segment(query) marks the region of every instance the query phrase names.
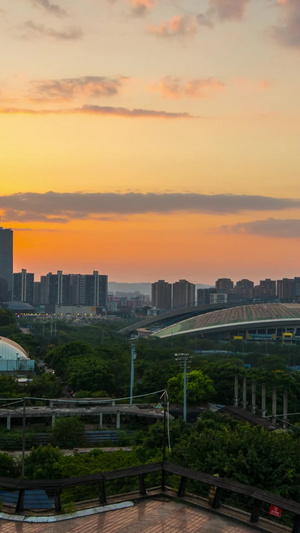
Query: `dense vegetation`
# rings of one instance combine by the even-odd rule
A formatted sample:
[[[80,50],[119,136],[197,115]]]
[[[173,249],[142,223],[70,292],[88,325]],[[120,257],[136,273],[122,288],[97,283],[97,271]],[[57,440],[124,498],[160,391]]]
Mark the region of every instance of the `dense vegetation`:
[[[188,352],[194,356],[189,364],[188,387],[188,405],[201,405],[211,401],[222,404],[232,404],[234,376],[239,374],[240,394],[243,375],[247,377],[249,401],[252,379],[257,381],[257,404],[260,404],[260,384],[266,383],[269,413],[272,389],[276,384],[278,395],[278,412],[282,411],[282,394],[288,389],[290,412],[300,412],[300,372],[289,373],[286,366],[300,363],[300,346],[258,343],[248,344],[239,341],[223,343],[204,339],[179,337],[172,339],[139,339],[136,346],[135,379],[134,393],[141,395],[168,387],[170,401],[182,404],[182,369],[175,360],[174,352]],[[33,324],[29,335],[21,334],[11,313],[0,311],[0,333],[22,344],[36,360],[43,360],[56,374],[41,373],[25,388],[21,388],[13,377],[0,375],[0,397],[29,396],[50,398],[68,394],[72,389],[76,396],[104,396],[121,397],[128,396],[130,377],[130,345],[129,340],[115,333],[116,326],[105,323],[75,326],[62,322],[50,329],[49,324]],[[295,424],[290,431],[269,433],[258,427],[252,428],[223,415],[204,413],[194,427],[185,424],[180,419],[170,425],[171,451],[166,452],[170,461],[210,473],[214,473],[235,479],[241,482],[261,487],[286,497],[298,500],[300,483],[300,432],[297,416],[291,421]],[[158,461],[162,456],[163,428],[159,422],[146,430],[142,428],[129,436],[123,435],[121,444],[133,445],[133,452],[108,454],[99,450],[67,457],[55,446],[76,447],[84,442],[84,425],[82,420],[60,419],[51,433],[52,446],[34,448],[26,459],[25,476],[35,478],[60,478]],[[1,475],[14,476],[20,475],[20,463],[3,452],[0,456]],[[11,439],[16,448],[21,440],[21,432],[8,432],[2,428],[0,440]],[[66,502],[81,495],[71,491],[63,495]],[[150,400],[157,401],[159,396],[155,395]],[[34,437],[28,432],[27,441]],[[211,353],[200,353],[208,349]],[[225,349],[228,353],[217,353]]]
[[[205,472],[230,478],[240,482],[265,489],[282,496],[298,501],[300,494],[300,429],[296,428],[291,432],[268,432],[259,427],[253,427],[236,421],[225,415],[205,413],[193,428],[180,421],[171,422],[170,431],[171,452],[167,448],[167,459],[171,462]],[[107,453],[101,450],[94,450],[86,454],[64,455],[59,448],[50,445],[33,449],[25,461],[25,476],[32,479],[56,479],[88,474],[158,461],[162,459],[163,425],[157,422],[145,432],[140,432],[131,437],[131,445],[135,443],[132,452],[119,451],[112,453]],[[0,453],[0,467],[3,475],[11,476],[20,475],[20,462],[5,453]],[[126,482],[122,481],[114,490],[129,490],[133,488],[132,481]],[[71,501],[79,497],[78,489],[68,491],[65,501]],[[87,497],[85,493],[81,497]]]

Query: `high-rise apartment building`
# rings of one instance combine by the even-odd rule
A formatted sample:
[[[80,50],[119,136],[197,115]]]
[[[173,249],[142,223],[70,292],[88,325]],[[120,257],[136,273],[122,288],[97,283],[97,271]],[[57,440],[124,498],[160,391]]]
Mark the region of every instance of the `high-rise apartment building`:
[[[234,289],[235,294],[242,299],[248,300],[249,299],[253,299],[254,287],[254,282],[247,279],[243,279],[239,281],[238,280]]]
[[[11,290],[13,267],[13,231],[10,229],[5,229],[0,226],[0,299],[5,300],[9,300],[11,297]]]
[[[206,305],[210,304],[210,295],[216,293],[216,289],[211,287],[209,288],[201,288],[197,289],[197,305]]]
[[[92,307],[106,307],[107,303],[108,285],[108,277],[105,275],[99,275],[98,271],[94,271],[92,275],[70,274],[64,274],[60,270],[55,274],[49,273],[45,276],[41,276],[40,286],[35,288],[35,295],[40,298],[40,302],[35,301],[35,305],[45,305],[50,306],[49,311],[53,310],[56,305],[64,306],[77,305],[84,305]]]
[[[295,279],[284,278],[282,279],[277,281],[277,294],[279,299],[283,301],[292,301],[294,297],[295,283]]]
[[[107,305],[108,281],[108,277],[105,275],[99,275],[99,271],[94,271],[92,275],[85,275],[85,304],[90,306],[97,307],[102,307]]]
[[[233,289],[234,285],[233,281],[231,279],[227,278],[220,278],[216,281],[215,285],[218,293],[225,292],[223,293],[228,293]]]
[[[295,277],[294,280],[294,296],[296,301],[299,302],[300,298],[300,277]]]
[[[172,285],[164,280],[159,280],[151,285],[151,289],[152,299],[152,303],[153,307],[160,309],[164,309],[166,310],[171,309],[172,299]]]
[[[276,281],[270,279],[260,280],[260,284],[254,287],[254,298],[259,299],[266,301],[268,300],[272,300],[276,298]]]
[[[22,302],[28,303],[32,305],[34,301],[34,273],[27,273],[27,269],[22,269],[21,273],[13,273],[12,278],[12,300]]]
[[[186,280],[180,280],[173,284],[173,308],[195,306],[195,284],[191,283]]]

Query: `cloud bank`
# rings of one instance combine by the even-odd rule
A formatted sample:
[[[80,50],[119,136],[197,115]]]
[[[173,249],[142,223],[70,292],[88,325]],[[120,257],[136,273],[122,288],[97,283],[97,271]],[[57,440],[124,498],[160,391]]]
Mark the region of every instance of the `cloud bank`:
[[[214,16],[221,20],[234,20],[238,21],[242,20],[245,14],[247,8],[249,4],[249,0],[210,0],[209,7],[209,13]]]
[[[194,35],[197,31],[197,23],[194,17],[187,16],[183,15],[178,15],[180,16],[175,16],[168,21],[161,24],[157,26],[149,25],[148,28],[148,32],[161,38],[185,37]]]
[[[115,78],[111,78],[99,76],[83,76],[85,77],[59,79],[57,80],[39,80],[32,83],[34,90],[34,97],[40,100],[47,101],[69,101],[79,97],[89,97],[112,96],[118,94],[124,78],[120,77]]]
[[[127,0],[127,2],[131,7],[134,14],[138,16],[142,16],[148,13],[149,13],[156,3],[156,0]]]
[[[300,219],[279,219],[269,218],[266,220],[258,220],[245,223],[241,223],[230,226],[222,226],[222,230],[227,233],[246,234],[278,238],[300,238]]]
[[[165,98],[179,98],[183,97],[206,98],[217,92],[221,91],[225,88],[225,84],[216,78],[200,78],[184,81],[179,78],[169,76],[165,76],[160,83],[159,89]]]
[[[81,30],[77,28],[68,28],[60,31],[55,29],[51,27],[46,27],[45,25],[36,23],[31,20],[29,20],[23,24],[23,29],[25,30],[25,34],[23,37],[27,39],[43,37],[48,37],[54,40],[60,40],[64,41],[77,40],[81,38],[83,34]]]
[[[147,118],[170,119],[186,119],[197,118],[185,112],[180,113],[163,111],[159,110],[135,109],[130,109],[122,107],[103,106],[93,105],[85,105],[81,107],[68,109],[67,108],[61,109],[40,109],[18,108],[8,107],[0,108],[0,114],[11,115],[18,115],[22,114],[27,115],[52,115],[75,114],[84,115],[107,116],[116,116],[126,118]]]
[[[62,9],[59,5],[51,3],[49,0],[30,0],[34,7],[40,7],[47,11],[49,13],[59,17],[62,17],[67,15],[66,11]]]
[[[59,193],[50,191],[44,194],[31,192],[0,196],[0,208],[5,214],[7,220],[22,221],[39,221],[63,223],[73,219],[82,219],[91,218],[98,219],[109,214],[118,216],[153,213],[162,214],[168,214],[182,211],[192,213],[221,215],[249,211],[278,211],[300,206],[300,199],[287,199],[260,196],[238,195],[226,195],[222,194],[208,195],[193,193],[127,193],[123,194],[115,193]],[[227,231],[239,233],[246,232],[247,225],[240,224],[230,227],[222,227],[223,231]]]
[[[198,24],[201,26],[205,26],[211,29],[217,21],[225,22],[228,21],[234,21],[238,22],[243,20],[247,8],[249,4],[249,0],[210,0],[208,8],[204,13],[200,13],[197,18]]]
[[[281,12],[283,19],[282,23],[272,29],[273,36],[280,45],[297,48],[300,48],[300,0],[289,0],[287,1],[281,1],[278,8]]]

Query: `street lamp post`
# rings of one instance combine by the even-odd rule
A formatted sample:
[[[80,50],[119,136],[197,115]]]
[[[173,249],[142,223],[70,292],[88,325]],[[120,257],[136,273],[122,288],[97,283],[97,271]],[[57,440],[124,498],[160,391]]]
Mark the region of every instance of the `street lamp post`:
[[[187,419],[187,390],[186,392],[187,386],[187,363],[191,356],[187,353],[178,353],[180,354],[175,354],[175,357],[177,361],[183,362],[183,372],[184,376],[183,389],[183,419],[186,423]]]
[[[25,433],[26,427],[25,429],[26,419],[26,399],[24,396],[23,400],[22,427],[22,449],[21,470],[21,475],[22,479],[24,479],[25,471]]]
[[[160,398],[163,399],[164,412],[163,427],[163,436],[162,457],[162,462],[164,466],[166,454],[166,417],[167,397],[167,391],[165,390]],[[163,467],[162,474],[162,491],[166,490],[165,489],[165,472]]]
[[[130,406],[134,405],[133,404],[133,395],[134,377],[134,365],[136,357],[135,343],[137,338],[137,336],[136,335],[132,335],[130,339],[131,347],[131,370],[130,389]]]

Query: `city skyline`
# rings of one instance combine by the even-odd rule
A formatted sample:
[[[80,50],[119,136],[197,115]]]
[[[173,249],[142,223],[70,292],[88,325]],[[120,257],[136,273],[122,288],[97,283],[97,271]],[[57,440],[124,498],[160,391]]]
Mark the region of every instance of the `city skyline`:
[[[5,51],[0,78],[1,185],[0,194],[1,226],[14,229],[14,273],[25,269],[39,276],[51,271],[88,272],[96,269],[118,282],[153,282],[161,278],[173,282],[183,278],[195,283],[212,284],[220,277],[254,280],[290,278],[298,275],[300,226],[299,155],[300,137],[298,99],[300,80],[298,64],[300,53],[300,4],[298,0],[89,0],[83,3],[78,0],[27,0],[5,3],[0,1],[0,20],[2,47]]]

